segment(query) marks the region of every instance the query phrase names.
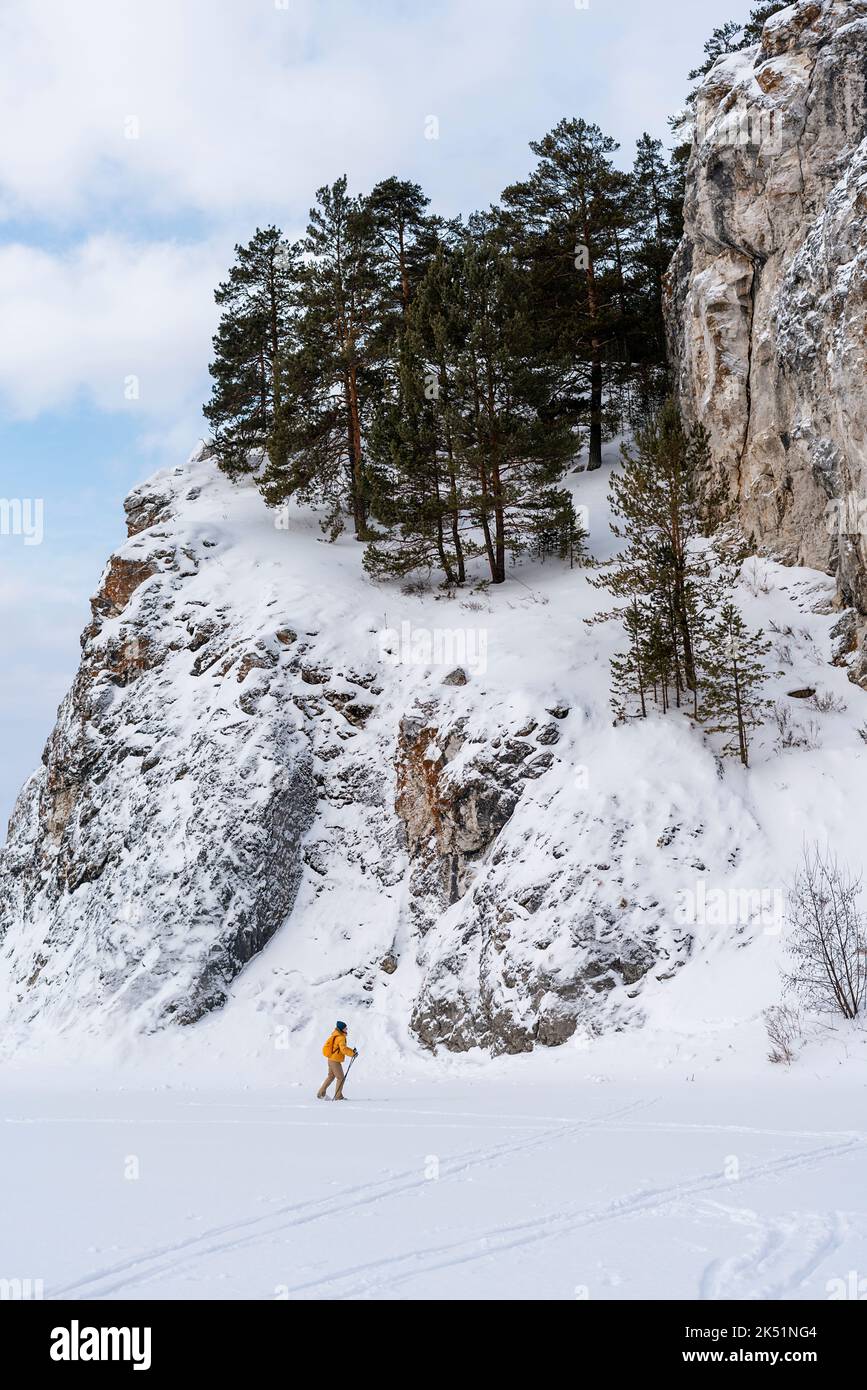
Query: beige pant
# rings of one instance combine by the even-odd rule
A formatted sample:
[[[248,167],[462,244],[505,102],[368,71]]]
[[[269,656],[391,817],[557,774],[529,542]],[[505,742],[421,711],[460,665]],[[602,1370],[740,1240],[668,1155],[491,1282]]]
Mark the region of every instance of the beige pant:
[[[328,1060],[328,1074],[318,1093],[319,1098],[324,1097],[332,1082],[336,1080],[337,1084],[334,1099],[342,1098],[344,1079],[344,1074],[342,1064],[338,1061]]]

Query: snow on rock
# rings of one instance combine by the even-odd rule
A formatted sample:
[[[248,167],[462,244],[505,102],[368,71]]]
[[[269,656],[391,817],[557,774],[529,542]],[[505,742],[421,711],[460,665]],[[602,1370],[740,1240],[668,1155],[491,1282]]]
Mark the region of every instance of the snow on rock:
[[[232,484],[201,453],[136,490],[127,503],[130,539],[107,564],[84,636],[81,666],[37,771],[21,792],[0,859],[0,1003],[3,1047],[134,1045],[143,1033],[199,1038],[208,1055],[243,1070],[242,1057],[315,1053],[334,1017],[347,1017],[383,1058],[438,1052],[524,1053],[540,1045],[585,1048],[610,1033],[661,1029],[683,1057],[690,1038],[747,1037],[754,1051],[760,1010],[779,997],[780,919],[777,902],[807,834],[830,839],[843,857],[860,866],[857,806],[864,782],[863,695],[848,683],[854,615],[835,612],[833,583],[815,571],[749,561],[739,596],[749,621],[776,634],[767,687],[784,712],[755,736],[750,771],[725,761],[685,711],[614,728],[609,707],[609,657],[622,643],[617,623],[586,624],[605,604],[586,570],[524,560],[502,586],[408,592],[365,579],[361,548],[348,534],[328,545],[310,512],[269,513],[253,483]],[[598,560],[611,554],[606,469],[572,476],[577,500],[590,511],[590,548]]]
[[[701,418],[711,434],[714,476],[724,477],[747,535],[782,559],[835,573],[843,601],[867,615],[867,440],[867,0],[801,0],[767,21],[760,44],[719,60],[705,78],[697,96],[693,148],[688,169],[684,237],[669,273],[669,322],[682,404],[689,417]]]

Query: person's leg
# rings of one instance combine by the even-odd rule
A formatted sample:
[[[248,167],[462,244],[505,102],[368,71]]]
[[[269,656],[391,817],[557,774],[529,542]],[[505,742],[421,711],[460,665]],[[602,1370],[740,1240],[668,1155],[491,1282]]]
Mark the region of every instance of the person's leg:
[[[329,1066],[332,1068],[337,1079],[337,1085],[334,1100],[343,1099],[342,1093],[344,1081],[344,1074],[341,1062],[333,1062]]]
[[[318,1098],[326,1098],[326,1093],[332,1082],[336,1079],[336,1075],[333,1069],[335,1064],[329,1061],[328,1066],[328,1073],[320,1089],[317,1094]]]

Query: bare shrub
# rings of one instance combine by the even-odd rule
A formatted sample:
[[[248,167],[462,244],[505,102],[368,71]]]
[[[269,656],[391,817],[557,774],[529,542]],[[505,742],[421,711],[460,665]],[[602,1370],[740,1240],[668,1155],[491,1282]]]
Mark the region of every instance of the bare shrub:
[[[794,965],[785,981],[807,1008],[819,1011],[832,1008],[852,1020],[862,1011],[867,993],[867,935],[864,917],[860,909],[861,877],[855,877],[829,850],[824,856],[817,846],[805,847],[802,866],[789,891],[789,930],[786,947]]]
[[[401,588],[401,593],[406,596],[424,596],[431,592],[431,583],[428,577],[420,575],[413,575],[405,581]]]
[[[777,730],[777,736],[775,744],[778,751],[791,748],[806,746],[806,740],[804,731],[800,723],[796,721],[789,706],[780,702],[774,704],[772,713]]]
[[[773,649],[774,654],[777,660],[784,664],[789,666],[793,665],[793,658],[791,646],[788,642],[779,641],[774,644]]]
[[[810,630],[805,627],[803,627],[797,631],[796,635],[802,643],[805,650],[806,659],[813,665],[824,665],[824,658],[821,653]]]
[[[765,565],[760,565],[758,561],[754,559],[750,564],[744,566],[742,573],[742,580],[749,592],[755,597],[770,593],[772,586],[768,569]]]
[[[816,690],[810,700],[810,706],[815,710],[822,713],[844,713],[848,707],[845,702],[831,691],[823,690]]]
[[[810,750],[814,750],[819,749],[822,745],[822,731],[821,726],[816,720],[810,719],[807,724],[801,728],[802,738],[802,746]]]
[[[777,701],[772,707],[772,715],[777,731],[775,747],[778,752],[786,749],[797,748],[815,750],[821,747],[822,731],[820,724],[814,718],[803,724],[795,719],[789,706]]]
[[[796,1045],[802,1037],[801,1017],[799,1012],[795,1007],[785,1004],[771,1006],[762,1012],[769,1041],[771,1046],[767,1059],[773,1063],[790,1065],[796,1054]]]

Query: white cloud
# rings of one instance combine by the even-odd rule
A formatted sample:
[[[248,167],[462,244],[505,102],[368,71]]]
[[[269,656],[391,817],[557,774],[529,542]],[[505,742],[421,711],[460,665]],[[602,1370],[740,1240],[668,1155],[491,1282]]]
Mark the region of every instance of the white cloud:
[[[686,72],[716,16],[716,0],[692,0],[672,27],[647,0],[592,0],[589,10],[577,10],[572,0],[433,0],[412,5],[392,0],[289,0],[285,9],[267,0],[4,0],[0,23],[0,104],[7,136],[0,147],[0,205],[8,214],[66,217],[127,202],[140,213],[177,215],[184,211],[234,218],[240,209],[281,208],[285,221],[303,214],[317,185],[347,170],[359,186],[396,169],[424,177],[435,195],[456,207],[488,203],[520,169],[527,142],[564,114],[584,114],[630,139],[648,124],[658,126],[681,97]],[[615,78],[628,45],[631,70],[653,74],[640,99]],[[434,113],[441,121],[440,141],[424,141],[424,119]],[[610,100],[608,83],[620,88]]]
[[[210,340],[216,317],[212,290],[224,273],[231,249],[226,245],[162,243],[138,244],[113,236],[92,237],[69,251],[54,253],[17,243],[0,249],[0,399],[9,415],[30,419],[43,411],[63,409],[82,399],[104,411],[124,410],[140,415],[145,422],[154,418],[167,419],[189,411],[191,392],[201,386],[210,353]]]

